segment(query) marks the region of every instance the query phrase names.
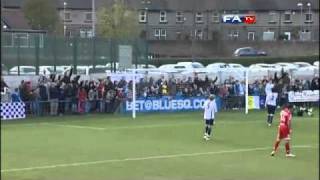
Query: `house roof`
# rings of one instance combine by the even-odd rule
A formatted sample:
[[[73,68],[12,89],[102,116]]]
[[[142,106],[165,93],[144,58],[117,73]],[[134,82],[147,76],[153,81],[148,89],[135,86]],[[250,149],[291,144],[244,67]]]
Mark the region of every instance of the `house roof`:
[[[31,29],[31,28],[28,23],[28,22],[25,17],[22,11],[18,9],[4,9],[3,7],[2,12],[1,19],[2,23],[3,23],[8,26],[8,29]]]
[[[208,10],[270,10],[298,10],[301,8],[297,7],[297,3],[301,2],[304,4],[304,8],[307,9],[307,3],[310,2],[312,10],[319,10],[319,0],[123,0],[127,5],[132,8],[141,9],[147,8],[151,10],[158,10],[162,9],[169,10],[181,10],[186,11],[199,10],[203,11]],[[71,9],[91,9],[92,5],[92,0],[54,0],[56,5],[58,9],[63,9],[63,3],[66,2],[67,4],[66,8]],[[13,8],[18,8],[22,6],[24,0],[2,0],[2,7]],[[95,0],[96,8],[112,4],[115,0]],[[150,4],[146,3],[141,3],[145,1],[150,1]]]
[[[319,0],[153,0],[151,4],[151,9],[162,9],[185,10],[225,10],[296,10],[301,9],[297,5],[298,2],[302,2],[304,4],[304,8],[307,9],[307,3],[310,2],[311,4],[311,8],[319,10]]]

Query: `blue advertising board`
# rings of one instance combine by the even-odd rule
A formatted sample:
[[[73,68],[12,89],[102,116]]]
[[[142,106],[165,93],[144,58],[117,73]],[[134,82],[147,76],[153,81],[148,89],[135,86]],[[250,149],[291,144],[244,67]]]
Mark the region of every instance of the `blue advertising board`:
[[[136,112],[161,112],[159,111],[166,112],[189,111],[191,111],[199,110],[203,109],[204,102],[206,101],[206,97],[192,97],[188,98],[174,97],[163,97],[161,98],[153,98],[141,99],[137,99],[136,102],[135,109],[136,107]],[[123,111],[126,112],[131,112],[133,108],[133,104],[132,101],[126,101],[124,102]]]

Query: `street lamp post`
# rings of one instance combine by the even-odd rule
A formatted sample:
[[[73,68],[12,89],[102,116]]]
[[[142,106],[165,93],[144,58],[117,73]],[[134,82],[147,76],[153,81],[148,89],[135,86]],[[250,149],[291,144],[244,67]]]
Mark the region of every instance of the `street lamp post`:
[[[148,39],[148,33],[149,35],[148,30],[148,9],[149,8],[145,7],[145,11],[146,17],[145,16],[146,20],[146,42]]]
[[[311,22],[312,20],[311,7],[311,3],[309,3],[311,2],[307,3],[308,9],[308,15],[309,17],[308,22],[309,20],[308,25],[309,29],[308,29],[310,33],[310,39],[311,37],[311,26],[312,28],[310,20]]]
[[[145,11],[146,17],[145,16],[146,20],[146,35],[145,33],[146,39],[145,38],[146,42],[146,59],[147,57],[146,62],[146,66],[148,69],[149,59],[149,54],[148,39],[148,34],[149,36],[148,29],[149,29],[148,22],[149,24],[148,19],[148,9],[149,8],[145,7]],[[137,68],[137,63],[135,67]]]
[[[311,15],[311,3],[309,3],[311,2],[307,3],[308,9],[308,13]],[[311,18],[310,16],[310,21],[311,19]]]
[[[298,3],[297,6],[300,7],[300,24],[301,22],[300,26],[301,24],[300,31],[300,39],[302,34],[303,28],[303,18],[302,14],[303,10],[303,4],[302,3]]]
[[[62,16],[64,17],[63,20],[63,24],[64,32],[63,30],[64,34],[64,38],[66,35],[66,8],[67,4],[65,1],[63,4],[64,7],[63,12],[64,15]]]
[[[95,0],[92,0],[92,37],[95,37]]]

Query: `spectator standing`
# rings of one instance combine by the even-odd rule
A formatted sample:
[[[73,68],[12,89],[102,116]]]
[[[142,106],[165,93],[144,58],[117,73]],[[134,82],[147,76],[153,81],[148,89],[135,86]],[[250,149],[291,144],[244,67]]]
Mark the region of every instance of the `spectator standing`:
[[[73,95],[72,88],[72,84],[68,83],[67,84],[66,83],[64,87],[65,103],[65,113],[71,112],[72,110],[72,99]]]
[[[87,93],[84,87],[81,86],[79,91],[78,92],[78,112],[82,114],[83,113],[85,112],[85,105],[87,98]]]
[[[71,96],[72,108],[72,112],[74,113],[78,112],[78,91],[79,93],[78,84],[75,82],[73,82],[72,85]]]
[[[98,96],[98,93],[96,89],[92,84],[91,86],[88,94],[88,98],[90,106],[89,111],[95,111],[96,109],[96,100]]]
[[[310,86],[311,90],[319,90],[320,79],[317,74],[312,80],[311,83],[311,88]]]
[[[41,83],[39,85],[39,107],[40,115],[43,115],[48,113],[48,109],[49,105],[48,102],[49,97],[48,96],[48,89],[46,85],[47,84]]]
[[[21,102],[22,101],[19,94],[19,89],[17,88],[16,87],[14,91],[11,95],[11,101],[14,102]]]
[[[62,84],[61,87],[59,84],[57,87],[59,95],[59,100],[58,111],[59,115],[63,115],[65,112],[65,106],[66,104],[65,99],[66,101],[65,92],[65,88],[64,86],[66,85]]]
[[[59,90],[56,83],[54,82],[52,82],[50,86],[49,93],[50,91],[50,115],[57,115],[58,109],[59,92]]]

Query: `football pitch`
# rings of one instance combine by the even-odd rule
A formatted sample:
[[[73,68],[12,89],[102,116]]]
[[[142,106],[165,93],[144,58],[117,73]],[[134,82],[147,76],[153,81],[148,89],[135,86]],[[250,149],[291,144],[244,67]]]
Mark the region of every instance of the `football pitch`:
[[[319,175],[319,118],[317,109],[313,117],[293,117],[292,150],[296,158],[285,158],[284,143],[281,143],[279,151],[274,158],[269,155],[275,140],[279,118],[278,110],[272,128],[266,125],[266,111],[250,111],[248,115],[238,111],[224,111],[218,113],[213,131],[213,138],[209,141],[203,141],[203,112],[137,114],[137,119],[133,120],[130,116],[120,115],[94,115],[30,118],[24,120],[1,122],[1,179],[6,180],[158,180],[317,180]]]

